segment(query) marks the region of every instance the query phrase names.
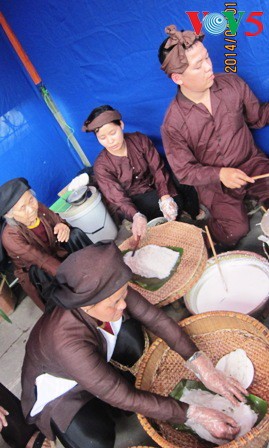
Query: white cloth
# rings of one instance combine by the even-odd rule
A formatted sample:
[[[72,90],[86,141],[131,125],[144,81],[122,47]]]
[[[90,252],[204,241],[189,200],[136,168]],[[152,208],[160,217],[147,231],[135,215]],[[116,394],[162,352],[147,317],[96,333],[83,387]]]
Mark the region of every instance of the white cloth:
[[[117,336],[120,330],[122,323],[122,316],[118,321],[112,322],[110,322],[110,324],[114,333],[113,335],[102,328],[101,327],[97,327],[98,329],[103,335],[106,340],[107,344],[107,362],[109,362],[113,354],[115,347],[117,339]]]
[[[70,390],[78,384],[77,382],[72,380],[56,377],[52,375],[46,373],[41,375],[36,378],[37,399],[30,413],[31,418],[36,415],[43,410],[43,409],[47,404]],[[107,344],[107,362],[109,362],[113,354],[117,339],[117,336],[120,330],[122,323],[122,316],[118,321],[110,322],[114,334],[111,334],[102,328],[98,327],[98,329],[103,335],[106,340]]]
[[[76,177],[72,180],[68,186],[68,191],[73,191],[78,189],[83,186],[86,186],[89,182],[89,175],[86,173],[84,173]]]
[[[46,373],[41,375],[36,378],[37,399],[30,413],[31,418],[36,415],[43,410],[46,405],[47,404],[65,393],[70,390],[77,385],[77,382],[72,380],[56,377],[52,375]]]

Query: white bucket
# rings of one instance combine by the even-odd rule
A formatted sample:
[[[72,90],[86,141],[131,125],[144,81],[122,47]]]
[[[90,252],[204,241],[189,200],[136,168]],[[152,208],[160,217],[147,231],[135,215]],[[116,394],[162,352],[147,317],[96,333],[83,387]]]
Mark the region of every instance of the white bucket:
[[[78,206],[73,206],[65,212],[59,214],[60,216],[68,222],[73,227],[79,228],[85,232],[94,244],[100,241],[107,241],[114,240],[117,235],[117,228],[101,199],[101,193],[94,187],[88,187],[93,194],[84,203]]]

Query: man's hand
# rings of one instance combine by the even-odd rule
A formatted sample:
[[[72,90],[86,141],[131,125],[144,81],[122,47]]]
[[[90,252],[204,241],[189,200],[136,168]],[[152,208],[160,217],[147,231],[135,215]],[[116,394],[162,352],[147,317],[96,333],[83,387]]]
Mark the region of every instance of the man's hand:
[[[4,408],[0,406],[0,432],[1,432],[3,427],[7,427],[8,425],[6,418],[7,415],[9,415],[9,412],[4,409]]]
[[[248,182],[252,183],[256,183],[255,182],[251,177],[247,176],[244,172],[239,169],[234,168],[230,168],[222,167],[220,171],[219,178],[220,176],[220,180],[227,188],[236,189],[234,188],[239,188],[243,186]]]
[[[57,235],[57,240],[60,242],[67,242],[69,239],[70,233],[70,229],[66,224],[62,223],[58,223],[54,228],[54,234]]]

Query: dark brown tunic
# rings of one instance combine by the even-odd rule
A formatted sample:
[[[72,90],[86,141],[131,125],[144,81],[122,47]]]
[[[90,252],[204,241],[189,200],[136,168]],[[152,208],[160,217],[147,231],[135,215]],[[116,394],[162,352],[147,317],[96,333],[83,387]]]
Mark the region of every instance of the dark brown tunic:
[[[59,377],[74,380],[79,383],[74,388],[46,405],[42,411],[34,417],[28,419],[29,423],[35,422],[42,432],[53,439],[49,419],[53,419],[61,431],[65,431],[74,416],[83,405],[95,396],[111,405],[122,409],[140,413],[146,416],[166,421],[185,422],[185,414],[176,401],[171,398],[156,395],[137,389],[106,361],[106,343],[104,338],[97,328],[97,322],[81,310],[68,311],[57,307],[51,314],[42,316],[37,323],[31,333],[27,346],[22,372],[22,404],[24,415],[28,416],[35,402],[35,380],[41,373],[47,373]],[[198,349],[178,325],[161,310],[153,306],[137,292],[130,288],[126,301],[128,314],[139,321],[158,336],[162,337],[169,345],[173,349],[186,359],[190,357]],[[85,319],[86,323],[82,321],[81,316]]]
[[[57,240],[57,236],[53,232],[55,225],[59,223],[67,223],[56,214],[41,203],[38,203],[38,216],[43,224],[47,234],[49,242],[46,244],[32,231],[24,225],[19,223],[16,226],[6,225],[3,232],[2,241],[4,247],[14,266],[14,273],[18,278],[21,285],[25,292],[33,299],[35,303],[40,303],[40,299],[36,289],[30,281],[28,273],[30,266],[34,264],[41,268],[50,274],[54,276],[61,261],[68,253],[62,248]]]
[[[127,146],[128,155],[124,157],[113,155],[104,148],[95,161],[94,168],[95,175],[100,189],[107,200],[112,206],[116,212],[131,220],[138,211],[132,201],[131,196],[145,193],[156,188],[159,198],[165,195],[177,196],[177,193],[164,166],[164,164],[158,152],[149,138],[138,132],[130,134],[125,134],[124,136]]]
[[[186,98],[179,90],[177,95],[168,108],[162,127],[162,135],[165,151],[173,172],[181,183],[195,186],[199,195],[200,202],[208,207],[212,215],[211,226],[213,231],[220,241],[227,243],[236,239],[240,233],[240,225],[243,233],[249,228],[246,226],[247,216],[241,204],[246,193],[262,200],[269,198],[269,180],[265,179],[236,190],[228,189],[222,185],[219,178],[219,172],[222,167],[231,167],[240,169],[250,176],[261,174],[269,172],[269,162],[267,156],[256,147],[249,128],[261,128],[269,122],[269,103],[261,104],[244,81],[236,75],[229,74],[217,74],[213,85],[210,90],[211,94],[212,116],[204,104],[197,104]]]

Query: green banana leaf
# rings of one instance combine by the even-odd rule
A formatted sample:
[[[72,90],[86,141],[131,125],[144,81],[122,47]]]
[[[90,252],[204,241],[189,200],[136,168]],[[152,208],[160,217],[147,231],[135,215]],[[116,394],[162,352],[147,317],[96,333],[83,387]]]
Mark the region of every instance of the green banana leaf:
[[[12,323],[12,322],[9,318],[4,312],[1,308],[0,311],[0,316],[5,320],[10,323]]]
[[[163,246],[174,251],[178,252],[180,255],[174,267],[166,278],[162,279],[154,278],[149,278],[145,277],[135,274],[133,274],[132,279],[131,281],[136,284],[145,289],[152,292],[156,291],[162,287],[173,275],[176,271],[180,263],[183,253],[183,248],[181,248],[170,246]],[[131,251],[131,249],[127,250],[121,252],[124,256],[126,253]]]
[[[213,393],[213,392],[207,389],[202,382],[196,381],[194,380],[182,379],[176,386],[170,394],[170,396],[177,400],[180,400],[183,394],[185,388],[189,389],[199,389]],[[266,401],[250,393],[246,398],[246,402],[251,408],[258,416],[255,426],[264,418],[267,412],[268,405]],[[195,434],[192,430],[183,424],[179,425],[172,425],[177,429],[183,431],[189,432]]]

